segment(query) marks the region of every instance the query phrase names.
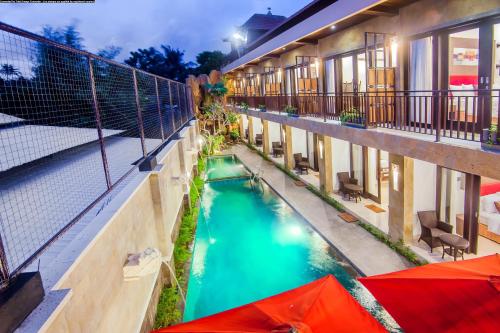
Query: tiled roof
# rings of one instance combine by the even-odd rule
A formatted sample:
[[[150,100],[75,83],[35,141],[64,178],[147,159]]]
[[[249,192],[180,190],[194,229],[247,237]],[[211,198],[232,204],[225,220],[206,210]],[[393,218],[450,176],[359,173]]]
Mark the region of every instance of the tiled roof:
[[[286,20],[285,16],[269,14],[254,14],[240,27],[252,30],[268,30],[273,28],[277,26]]]

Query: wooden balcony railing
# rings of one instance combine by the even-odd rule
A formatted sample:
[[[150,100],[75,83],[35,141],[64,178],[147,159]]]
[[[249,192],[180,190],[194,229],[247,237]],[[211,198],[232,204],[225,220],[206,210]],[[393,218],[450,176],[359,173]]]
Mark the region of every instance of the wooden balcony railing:
[[[250,108],[257,108],[261,105],[265,105],[267,111],[282,113],[286,106],[292,106],[296,108],[299,116],[321,118],[325,121],[332,120],[338,120],[343,124],[366,128],[379,127],[434,135],[437,142],[442,137],[447,137],[475,141],[481,141],[482,130],[494,125],[500,127],[500,90],[441,90],[439,91],[397,91],[373,93],[325,94],[292,95],[254,96],[230,96],[228,100],[232,105],[248,104]]]

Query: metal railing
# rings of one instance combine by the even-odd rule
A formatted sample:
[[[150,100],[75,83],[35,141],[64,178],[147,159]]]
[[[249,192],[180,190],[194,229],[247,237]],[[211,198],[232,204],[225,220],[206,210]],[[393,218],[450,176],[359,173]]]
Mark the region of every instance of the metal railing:
[[[331,94],[283,95],[261,96],[232,96],[227,99],[232,105],[248,104],[250,108],[257,108],[261,105],[265,105],[267,110],[282,113],[287,105],[295,107],[299,116],[316,117],[325,120],[339,120],[346,124],[353,124],[363,128],[380,127],[433,135],[440,141],[441,137],[447,137],[475,141],[481,141],[481,130],[497,124],[500,128],[500,90],[441,90],[439,91],[399,91],[371,93],[362,92],[356,93]]]
[[[34,34],[0,23],[0,284],[6,282],[36,258],[46,247],[86,213],[133,171],[138,163],[157,149],[193,118],[191,95],[187,86],[86,52],[61,45]]]

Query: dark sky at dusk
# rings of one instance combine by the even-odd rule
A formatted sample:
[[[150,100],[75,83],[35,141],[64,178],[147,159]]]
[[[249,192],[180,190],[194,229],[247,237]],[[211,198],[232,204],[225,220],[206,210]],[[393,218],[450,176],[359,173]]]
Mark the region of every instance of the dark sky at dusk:
[[[307,4],[311,0],[146,0],[96,0],[95,4],[0,4],[0,21],[39,34],[46,23],[58,28],[75,22],[84,39],[85,48],[93,53],[109,44],[124,48],[117,61],[128,57],[130,51],[151,46],[170,45],[185,51],[185,61],[195,61],[195,55],[202,51],[219,49],[226,52],[230,49],[227,43],[222,42],[222,38],[232,35],[236,26],[241,25],[254,13],[267,13],[267,7],[271,7],[273,14],[289,16]]]

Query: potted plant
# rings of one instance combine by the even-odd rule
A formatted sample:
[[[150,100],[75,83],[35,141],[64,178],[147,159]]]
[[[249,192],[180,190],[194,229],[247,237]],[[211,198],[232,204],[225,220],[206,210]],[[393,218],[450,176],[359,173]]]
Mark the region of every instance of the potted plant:
[[[498,136],[498,126],[494,124],[493,124],[488,128],[483,130],[481,141],[481,145],[483,149],[488,150],[500,152],[500,144]]]
[[[259,107],[258,108],[260,112],[266,112],[267,110],[265,105],[261,104],[257,106]]]
[[[342,124],[343,125],[351,127],[360,128],[365,128],[365,120],[363,116],[354,106],[350,108],[342,111],[340,116],[340,120]]]
[[[290,117],[298,118],[299,116],[297,108],[290,105],[286,105],[283,110],[283,112],[288,113],[286,114]]]
[[[246,103],[245,102],[241,102],[240,107],[243,111],[247,112],[249,109],[249,105]]]

